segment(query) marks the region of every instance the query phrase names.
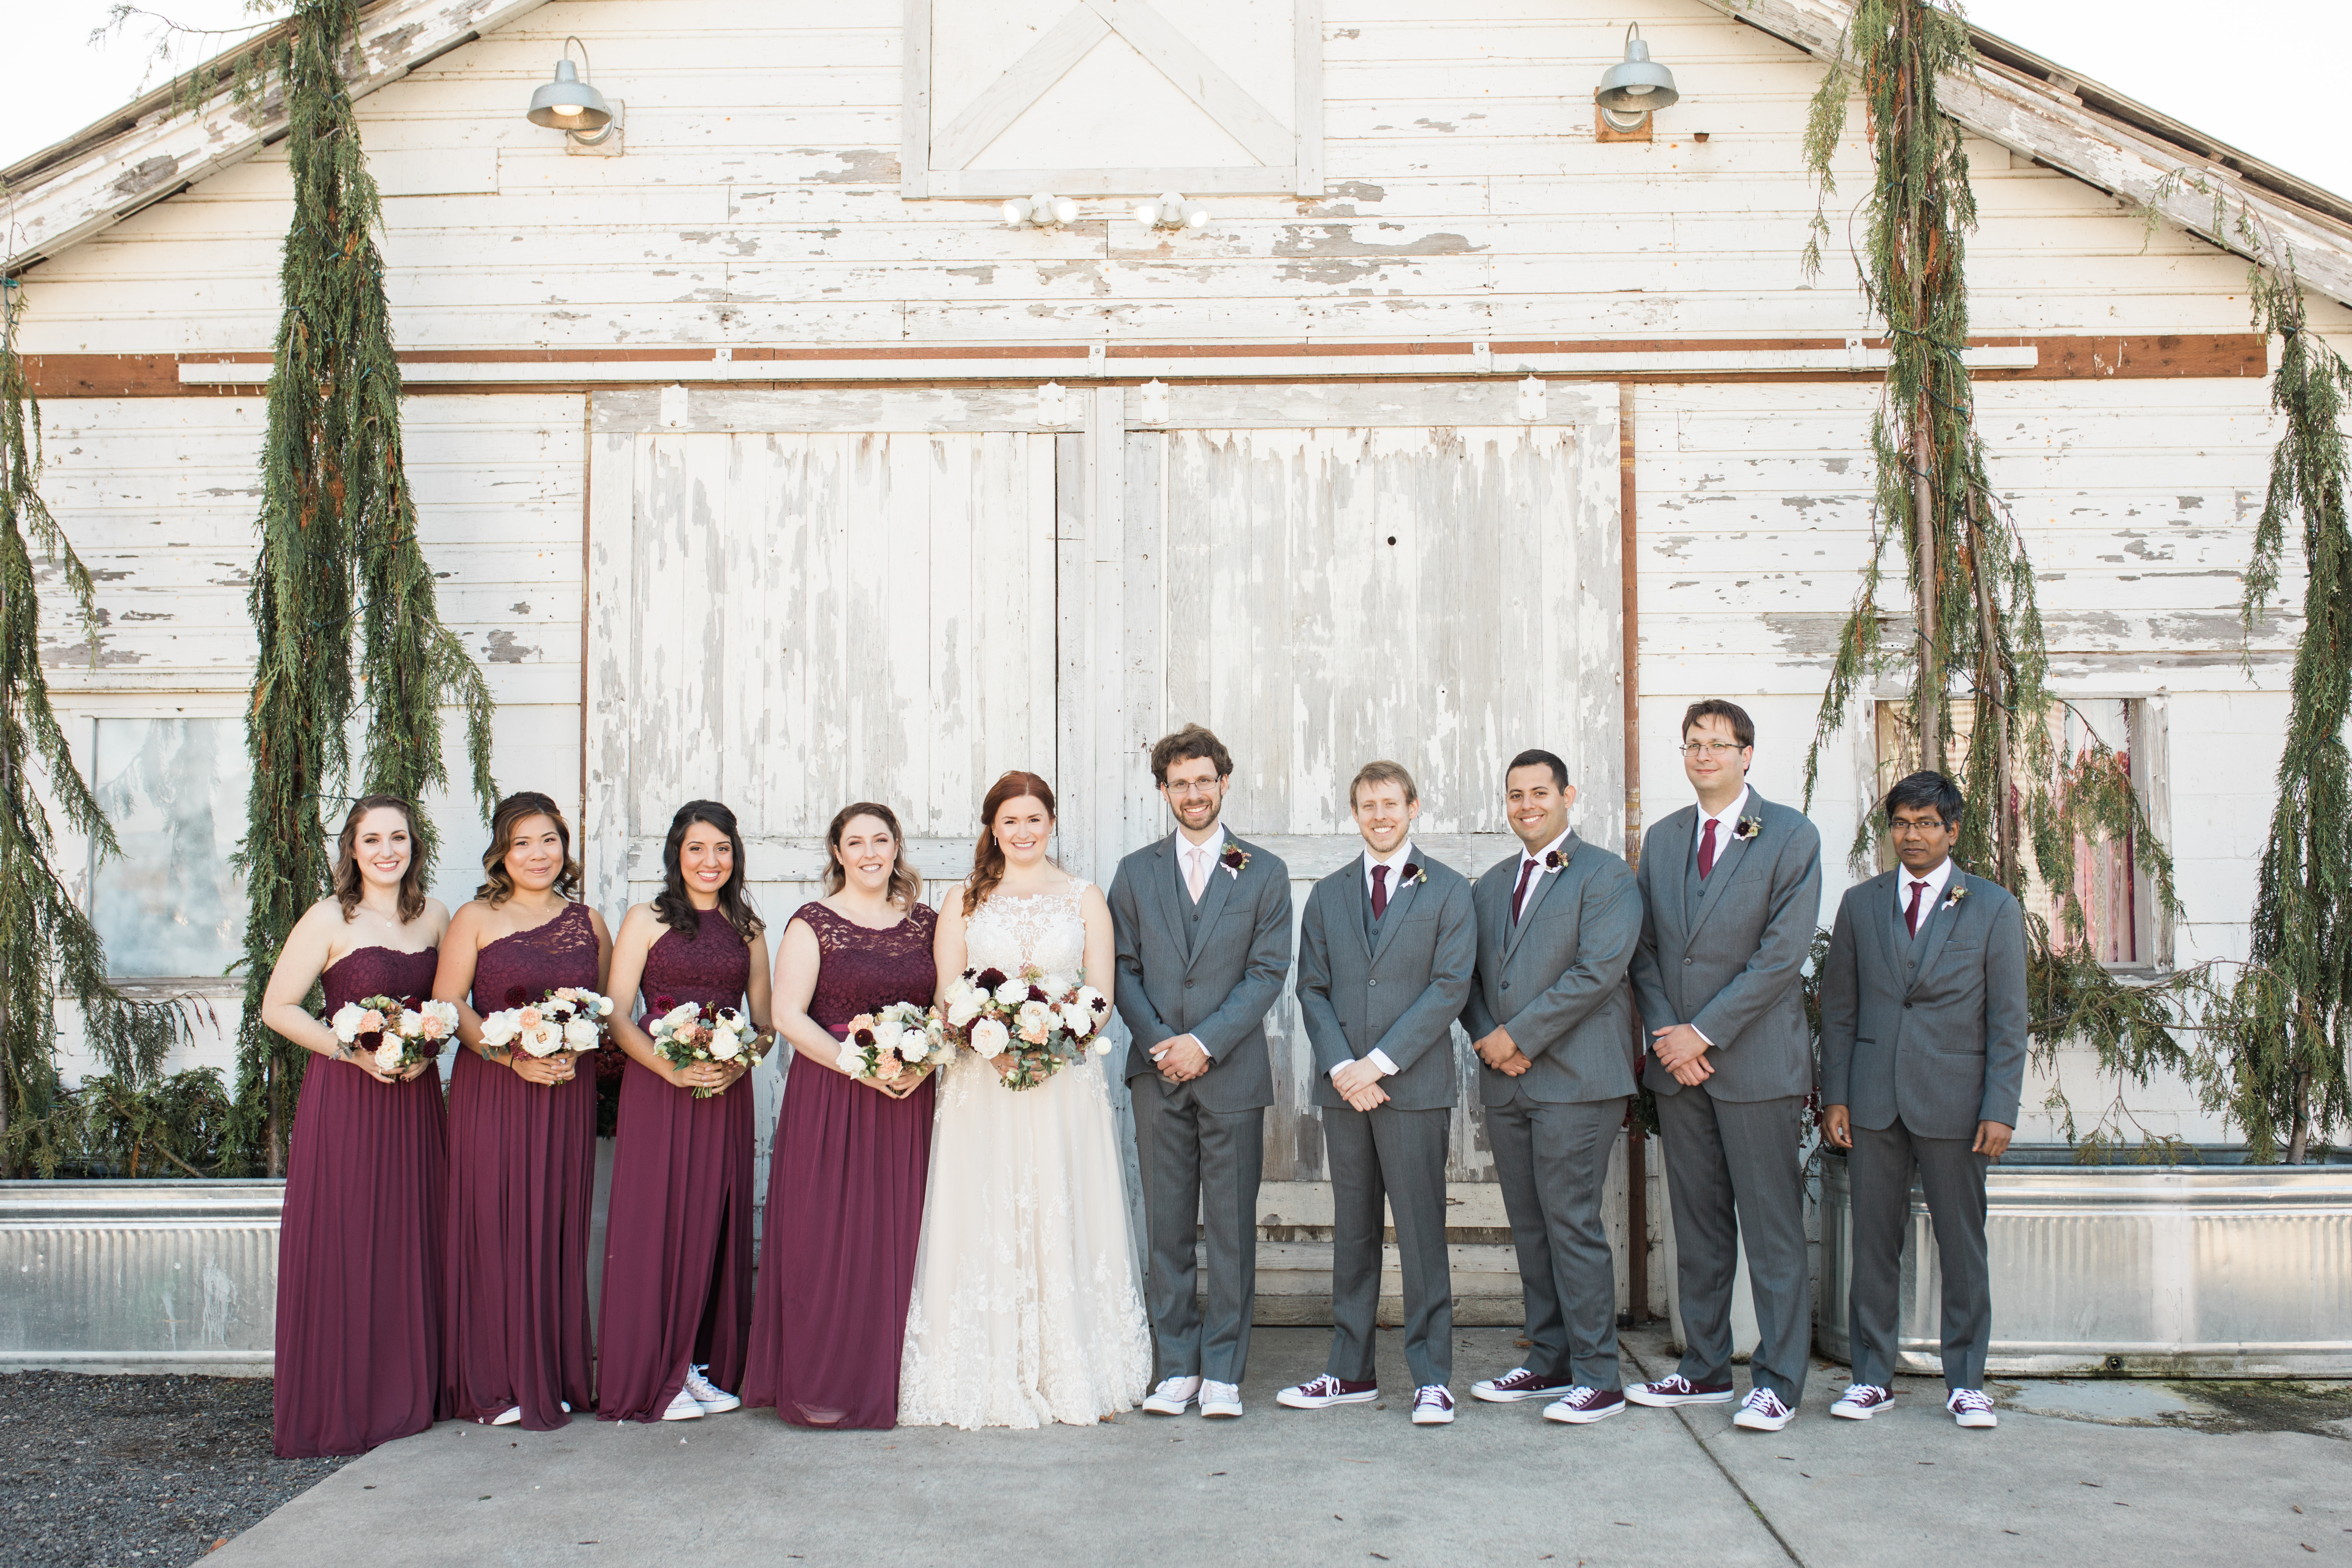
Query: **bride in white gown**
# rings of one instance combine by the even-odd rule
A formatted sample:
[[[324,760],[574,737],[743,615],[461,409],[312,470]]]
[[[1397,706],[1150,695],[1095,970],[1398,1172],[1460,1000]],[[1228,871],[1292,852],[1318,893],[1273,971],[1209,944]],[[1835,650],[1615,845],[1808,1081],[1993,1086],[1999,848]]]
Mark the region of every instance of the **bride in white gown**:
[[[1099,1058],[1089,1057],[1029,1090],[1006,1089],[991,1061],[963,1050],[941,1069],[924,1210],[900,1373],[899,1424],[1036,1427],[1050,1420],[1080,1426],[1135,1406],[1146,1392],[1152,1357],[1129,1227],[1115,1120]],[[1026,963],[1112,990],[1114,937],[1102,892],[1063,872],[1045,857],[1055,811],[1050,787],[1034,773],[1012,773],[996,782],[984,803],[982,843],[972,879],[945,900],[934,943],[943,984],[971,965],[1015,973]]]

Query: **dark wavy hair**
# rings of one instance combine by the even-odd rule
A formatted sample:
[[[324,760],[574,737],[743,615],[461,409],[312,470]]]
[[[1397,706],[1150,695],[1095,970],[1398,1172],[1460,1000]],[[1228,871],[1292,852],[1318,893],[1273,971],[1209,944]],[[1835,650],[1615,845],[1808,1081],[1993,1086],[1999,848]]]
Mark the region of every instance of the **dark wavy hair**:
[[[583,879],[583,868],[572,852],[571,830],[562,810],[551,797],[541,792],[526,791],[510,795],[498,804],[491,819],[491,840],[482,856],[485,878],[475,895],[495,908],[509,900],[515,892],[514,881],[503,863],[513,846],[522,823],[534,816],[546,816],[556,826],[564,859],[553,889],[567,900],[578,898]]]
[[[358,828],[365,816],[374,809],[391,809],[402,812],[410,836],[410,858],[398,885],[397,915],[404,925],[422,914],[426,900],[424,859],[415,808],[405,798],[388,795],[371,795],[359,798],[352,808],[339,835],[332,888],[346,923],[352,919],[364,888],[355,852]]]
[[[1051,817],[1057,817],[1056,805],[1050,784],[1035,773],[1015,769],[1002,775],[989,789],[982,803],[981,826],[975,852],[974,868],[962,894],[962,910],[966,919],[975,913],[1002,880],[1007,862],[992,829],[994,817],[1007,802],[1030,796],[1040,801]]]
[[[685,883],[682,868],[682,841],[697,822],[727,835],[732,848],[731,873],[718,892],[718,910],[746,943],[760,936],[765,929],[746,894],[745,850],[735,814],[722,803],[708,800],[687,802],[674,816],[663,847],[664,888],[651,901],[657,921],[691,941],[698,935],[701,911],[694,905]]]
[[[821,883],[827,896],[840,891],[846,882],[846,872],[840,857],[840,844],[848,823],[860,816],[875,817],[884,825],[894,841],[894,858],[887,893],[890,902],[910,910],[921,898],[922,879],[906,860],[904,835],[895,813],[887,805],[873,802],[856,802],[842,808],[832,820],[826,833],[827,862]]]

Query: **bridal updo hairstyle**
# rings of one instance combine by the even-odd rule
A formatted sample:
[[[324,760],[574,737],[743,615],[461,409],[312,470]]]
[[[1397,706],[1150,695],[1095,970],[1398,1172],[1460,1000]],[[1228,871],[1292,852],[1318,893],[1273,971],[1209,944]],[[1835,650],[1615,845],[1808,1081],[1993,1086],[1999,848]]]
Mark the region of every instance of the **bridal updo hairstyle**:
[[[664,845],[665,888],[650,901],[657,921],[690,942],[698,938],[701,913],[694,905],[683,879],[682,843],[694,824],[701,823],[729,837],[732,851],[731,872],[718,892],[718,910],[743,941],[749,942],[761,935],[765,926],[751,906],[746,892],[745,850],[735,813],[719,802],[698,799],[680,807],[675,815]]]
[[[356,837],[361,822],[373,809],[390,809],[402,813],[410,837],[410,859],[399,883],[397,906],[400,921],[404,924],[419,917],[426,901],[424,858],[414,806],[404,798],[388,795],[373,795],[362,797],[352,805],[337,840],[337,857],[332,880],[333,891],[347,924],[352,918],[364,889],[356,854]]]
[[[564,860],[552,889],[565,900],[577,900],[583,879],[583,868],[572,852],[570,826],[555,801],[544,793],[525,791],[509,795],[498,804],[491,819],[491,842],[481,857],[486,879],[475,894],[495,909],[515,894],[514,881],[503,864],[523,822],[535,816],[546,816],[556,827]]]
[[[821,883],[827,897],[839,892],[846,885],[847,876],[841,856],[841,842],[848,824],[859,816],[871,816],[883,824],[893,842],[893,862],[886,893],[890,903],[910,910],[921,897],[922,879],[907,862],[904,837],[898,819],[889,806],[876,802],[855,802],[842,808],[832,820],[826,833],[827,862]]]
[[[962,894],[962,911],[969,920],[1002,881],[1007,861],[992,832],[994,818],[1006,803],[1022,798],[1034,798],[1043,805],[1050,819],[1057,817],[1056,803],[1050,785],[1040,775],[1018,769],[1004,773],[992,785],[982,802],[981,828],[975,854],[974,868]]]

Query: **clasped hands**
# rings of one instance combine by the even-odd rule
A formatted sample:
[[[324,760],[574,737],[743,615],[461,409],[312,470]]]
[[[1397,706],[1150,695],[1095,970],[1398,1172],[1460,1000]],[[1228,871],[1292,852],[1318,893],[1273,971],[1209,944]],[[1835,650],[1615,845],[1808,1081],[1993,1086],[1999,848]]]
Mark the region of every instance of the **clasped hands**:
[[[1697,1086],[1713,1076],[1713,1065],[1706,1058],[1710,1045],[1691,1024],[1677,1024],[1653,1030],[1653,1052],[1677,1081],[1685,1086]]]
[[[1343,1064],[1329,1074],[1333,1086],[1350,1108],[1360,1112],[1368,1112],[1389,1101],[1390,1096],[1381,1085],[1380,1069],[1371,1061],[1360,1059]]]
[[[1506,1026],[1499,1026],[1474,1043],[1474,1049],[1486,1066],[1513,1078],[1525,1074],[1531,1066],[1531,1059],[1519,1050]]]
[[[1170,1037],[1152,1049],[1151,1057],[1161,1077],[1171,1085],[1187,1082],[1204,1075],[1214,1061],[1194,1035],[1187,1033]]]

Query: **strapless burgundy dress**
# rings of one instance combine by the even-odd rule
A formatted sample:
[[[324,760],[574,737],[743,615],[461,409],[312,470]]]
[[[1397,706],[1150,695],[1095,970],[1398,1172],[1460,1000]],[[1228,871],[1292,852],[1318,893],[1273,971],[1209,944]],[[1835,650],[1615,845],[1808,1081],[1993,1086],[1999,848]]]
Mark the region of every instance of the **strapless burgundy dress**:
[[[456,1058],[448,1105],[450,1208],[445,1321],[446,1409],[459,1418],[485,1422],[518,1405],[525,1428],[548,1431],[566,1425],[565,1403],[583,1412],[593,1404],[586,1271],[594,1173],[596,1094],[593,1072],[582,1071],[562,1086],[539,1086],[462,1047]],[[598,942],[587,908],[576,902],[541,927],[499,939],[480,948],[471,1000],[477,1014],[500,1011],[562,985],[593,989],[599,984]]]
[[[888,1429],[896,1425],[900,1359],[919,1234],[933,1121],[935,1075],[902,1101],[814,1063],[795,1062],[790,1071],[773,1149],[744,1400],[798,1426]],[[812,901],[795,914],[817,934],[822,962],[809,1016],[840,1039],[852,1017],[902,1001],[929,1006],[937,984],[932,943],[936,912],[919,903],[906,921],[887,931],[867,930]]]
[[[408,1083],[383,1085],[357,1065],[320,1058],[308,1064],[299,1095],[280,1225],[275,1335],[274,1447],[285,1458],[355,1455],[429,1427],[436,1418],[442,1361],[441,1299],[447,1163],[446,1125],[437,1065]],[[417,1002],[430,996],[438,950],[410,953],[372,945],[348,953],[321,974],[328,1016],[345,1005],[375,994]]]
[[[598,1325],[600,1419],[656,1422],[681,1389],[688,1363],[707,1366],[709,1380],[730,1393],[741,1384],[752,1297],[752,1088],[741,1079],[722,1094],[700,1099],[630,1059],[621,1089]],[[750,971],[750,949],[721,915],[703,911],[694,936],[666,930],[648,952],[642,984],[643,1010],[650,1016],[657,999],[741,1008]]]

